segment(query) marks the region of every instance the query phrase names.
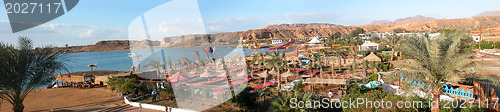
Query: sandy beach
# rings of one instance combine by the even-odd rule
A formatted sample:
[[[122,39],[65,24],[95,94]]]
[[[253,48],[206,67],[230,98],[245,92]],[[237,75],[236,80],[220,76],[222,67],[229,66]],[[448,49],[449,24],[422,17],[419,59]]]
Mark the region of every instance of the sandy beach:
[[[51,111],[52,108],[54,112],[55,111],[117,111],[139,111],[139,109],[134,107],[129,106],[124,103],[123,98],[118,96],[114,93],[108,89],[102,88],[83,89],[69,88],[57,88],[55,89],[41,89],[33,91],[24,101],[25,111]],[[12,112],[12,105],[4,100],[0,105],[0,112]],[[153,110],[142,109],[142,111],[151,111]]]

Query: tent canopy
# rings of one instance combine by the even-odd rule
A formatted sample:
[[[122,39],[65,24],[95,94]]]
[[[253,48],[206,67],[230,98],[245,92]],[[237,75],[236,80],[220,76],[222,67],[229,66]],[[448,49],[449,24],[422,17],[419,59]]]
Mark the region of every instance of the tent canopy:
[[[307,42],[310,44],[315,44],[322,43],[319,39],[318,37],[312,37],[314,38],[310,40],[312,41]]]

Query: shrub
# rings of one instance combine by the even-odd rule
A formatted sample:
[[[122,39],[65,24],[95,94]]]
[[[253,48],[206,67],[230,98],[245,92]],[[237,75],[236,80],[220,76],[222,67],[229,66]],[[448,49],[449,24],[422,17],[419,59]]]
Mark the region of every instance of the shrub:
[[[256,101],[258,97],[258,94],[249,92],[253,90],[253,88],[251,87],[247,87],[237,95],[236,96],[236,97],[231,99],[231,101],[237,103],[239,107],[244,108],[250,108],[254,106],[255,106]]]

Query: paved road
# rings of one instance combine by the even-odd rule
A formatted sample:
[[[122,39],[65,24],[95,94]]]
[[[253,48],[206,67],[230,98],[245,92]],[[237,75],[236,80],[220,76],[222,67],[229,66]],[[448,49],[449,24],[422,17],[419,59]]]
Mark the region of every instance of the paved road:
[[[149,109],[140,108],[131,106],[127,104],[122,104],[124,105],[120,105],[113,107],[106,108],[98,111],[99,112],[161,112],[161,111]]]

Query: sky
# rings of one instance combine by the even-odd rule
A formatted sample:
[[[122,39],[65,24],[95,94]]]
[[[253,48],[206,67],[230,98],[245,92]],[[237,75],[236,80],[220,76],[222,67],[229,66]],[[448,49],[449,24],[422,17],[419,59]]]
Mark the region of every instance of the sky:
[[[432,0],[140,0],[81,0],[74,8],[58,18],[39,26],[16,33],[12,33],[7,15],[4,10],[0,11],[0,42],[15,44],[19,36],[26,36],[32,38],[36,46],[50,45],[63,46],[67,43],[71,46],[78,45],[88,45],[104,40],[141,40],[145,39],[160,40],[166,37],[193,34],[215,33],[226,32],[243,31],[262,28],[268,25],[277,24],[310,23],[329,23],[350,26],[368,24],[375,20],[391,20],[419,15],[444,19],[467,18],[486,11],[500,10],[500,7],[496,6],[500,1],[496,0],[442,0],[436,1]],[[5,5],[0,5],[0,9],[5,9]]]

